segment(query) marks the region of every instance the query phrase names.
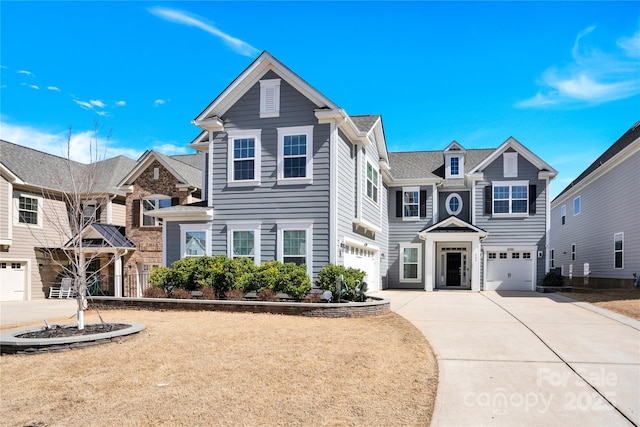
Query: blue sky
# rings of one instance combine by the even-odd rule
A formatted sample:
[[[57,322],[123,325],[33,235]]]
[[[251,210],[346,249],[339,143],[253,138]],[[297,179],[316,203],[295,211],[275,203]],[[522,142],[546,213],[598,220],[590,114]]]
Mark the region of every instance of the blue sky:
[[[552,184],[552,196],[558,193],[640,118],[640,7],[638,2],[152,2],[25,2],[1,1],[0,6],[1,33],[0,138],[60,155],[71,125],[74,158],[86,161],[90,152],[87,147],[97,122],[103,144],[109,131],[108,156],[123,154],[136,158],[149,148],[171,155],[190,152],[187,145],[200,131],[190,122],[265,49],[350,114],[382,114],[389,151],[438,150],[455,140],[467,148],[495,148],[512,135],[561,172]]]

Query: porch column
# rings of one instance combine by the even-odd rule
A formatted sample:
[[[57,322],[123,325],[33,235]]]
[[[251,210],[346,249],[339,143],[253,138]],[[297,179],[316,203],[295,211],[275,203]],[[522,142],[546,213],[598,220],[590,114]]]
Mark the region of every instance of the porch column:
[[[424,251],[425,255],[424,259],[425,271],[425,291],[433,291],[434,289],[435,272],[434,257],[434,252],[435,242],[429,239],[427,239],[424,243],[425,250]]]
[[[471,274],[471,291],[480,291],[480,270],[481,262],[480,264],[481,256],[481,247],[480,242],[478,238],[473,238],[471,244],[472,242],[472,246],[471,253],[472,251]]]
[[[122,299],[122,276],[123,272],[122,267],[122,258],[120,252],[116,252],[115,256],[114,269],[114,296]]]

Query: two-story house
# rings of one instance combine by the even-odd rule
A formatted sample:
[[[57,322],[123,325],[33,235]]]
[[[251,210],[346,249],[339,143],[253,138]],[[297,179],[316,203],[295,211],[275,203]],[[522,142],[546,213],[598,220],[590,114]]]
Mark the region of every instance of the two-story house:
[[[634,273],[640,276],[640,121],[636,123],[603,153],[559,194],[551,203],[551,249],[550,258],[551,268],[559,269],[567,284],[582,287],[631,287]]]
[[[513,138],[489,150],[466,149],[455,141],[444,150],[406,153],[388,153],[380,115],[351,116],[265,51],[192,122],[203,130],[190,146],[204,153],[203,202],[194,205],[168,207],[149,214],[164,219],[163,264],[168,265],[182,257],[215,254],[252,258],[257,264],[270,259],[305,264],[313,280],[324,264],[333,263],[360,268],[366,272],[370,291],[383,288],[458,289],[533,289],[547,269],[547,236],[549,228],[549,183],[558,172]]]
[[[60,276],[69,275],[65,268],[73,267],[63,252],[80,251],[86,265],[86,277],[91,278],[92,291],[100,294],[120,296],[140,296],[151,268],[162,264],[162,229],[160,221],[147,215],[150,211],[166,206],[191,203],[200,200],[203,156],[197,154],[168,156],[149,150],[137,161],[121,156],[89,164],[76,162],[5,141],[0,142],[0,301],[40,299],[47,297],[50,286],[59,286]]]

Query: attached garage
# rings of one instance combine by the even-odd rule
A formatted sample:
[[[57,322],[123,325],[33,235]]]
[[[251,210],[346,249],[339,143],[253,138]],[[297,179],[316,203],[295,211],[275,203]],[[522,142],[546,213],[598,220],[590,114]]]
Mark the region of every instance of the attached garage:
[[[522,251],[507,250],[503,251],[490,251],[486,252],[486,276],[484,290],[511,290],[530,291],[534,290],[534,264],[533,251]]]
[[[27,262],[23,261],[0,261],[0,301],[20,301],[25,300],[25,291],[27,287]]]
[[[363,246],[348,242],[345,247],[344,254],[344,266],[362,270],[366,273],[365,280],[368,286],[368,292],[380,291],[379,250],[367,246]]]

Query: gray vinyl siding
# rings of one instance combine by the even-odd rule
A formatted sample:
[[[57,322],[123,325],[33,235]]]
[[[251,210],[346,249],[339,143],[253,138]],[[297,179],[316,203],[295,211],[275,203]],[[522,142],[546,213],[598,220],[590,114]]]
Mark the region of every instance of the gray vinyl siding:
[[[564,194],[553,202],[551,214],[551,241],[550,248],[555,250],[555,267],[564,266],[565,275],[569,275],[569,266],[573,263],[573,277],[583,277],[584,263],[589,263],[592,277],[622,279],[633,279],[633,273],[640,273],[640,186],[640,152],[636,152],[606,173],[584,186],[580,185]],[[614,269],[614,234],[624,232],[623,269]],[[578,195],[581,199],[581,211],[579,215],[573,216],[573,201]],[[561,205],[566,205],[567,209],[565,225],[561,225]],[[571,260],[571,244],[576,244],[576,261]]]
[[[289,221],[313,221],[313,265],[314,277],[320,268],[329,262],[329,190],[330,174],[329,151],[330,125],[317,123],[314,113],[315,105],[282,79],[280,91],[280,117],[260,119],[259,114],[260,91],[258,82],[221,117],[225,123],[225,131],[214,134],[212,175],[213,179],[213,205],[215,212],[212,231],[212,254],[227,254],[227,223],[237,221],[256,222],[261,223],[261,262],[276,259],[276,249],[277,223]],[[313,125],[313,184],[277,185],[277,163],[278,151],[277,128]],[[260,186],[240,187],[227,186],[228,130],[261,129],[261,155]],[[274,72],[268,72],[262,79],[279,78]]]
[[[426,216],[418,221],[406,221],[401,217],[396,217],[396,191],[402,191],[402,187],[390,187],[388,193],[389,202],[387,211],[389,235],[387,260],[388,266],[387,280],[389,288],[416,288],[421,289],[425,288],[424,281],[425,274],[424,257],[423,251],[420,261],[422,265],[422,281],[419,283],[400,283],[400,270],[401,266],[399,249],[401,243],[422,243],[422,241],[418,236],[418,232],[429,226],[433,225],[433,186],[421,186],[420,190],[427,191]]]
[[[173,263],[181,258],[180,249],[180,223],[176,222],[165,221],[166,235],[166,240],[164,248],[166,253],[166,266],[170,267]]]
[[[522,156],[518,155],[518,177],[504,178],[502,156],[498,157],[494,162],[484,169],[483,180],[476,183],[475,199],[476,221],[474,225],[488,232],[488,236],[482,242],[483,246],[537,246],[537,251],[545,251],[546,235],[546,205],[548,196],[546,190],[546,181],[538,179],[539,169]],[[496,181],[515,181],[517,180],[528,180],[530,185],[536,185],[536,213],[525,217],[501,217],[485,214],[484,207],[484,188]],[[540,282],[545,273],[545,258],[537,258],[537,252],[531,256],[536,259],[537,276],[536,283]]]
[[[372,224],[378,225],[380,221],[381,197],[380,193],[382,192],[382,178],[379,166],[379,157],[377,149],[373,143],[360,151],[363,155],[362,168],[362,185],[361,189],[363,197],[362,200],[362,219]],[[378,199],[376,202],[367,196],[367,163],[370,163],[374,169],[378,172]]]
[[[337,142],[337,172],[338,176],[337,183],[337,233],[339,241],[344,236],[352,235],[353,221],[356,214],[356,194],[355,190],[356,180],[356,164],[353,146],[341,132]]]
[[[448,196],[452,194],[458,194],[462,201],[462,210],[455,216],[465,221],[470,223],[471,221],[470,206],[471,208],[470,199],[470,193],[467,189],[466,191],[453,191],[439,192],[438,197],[438,203],[439,207],[438,211],[439,219],[438,221],[441,221],[451,216],[447,211],[446,206],[446,201]]]
[[[381,219],[380,222],[381,232],[376,235],[377,244],[380,248],[381,253],[380,260],[380,266],[381,278],[380,285],[381,289],[386,289],[388,286],[388,272],[389,250],[389,223],[388,214],[389,194],[389,190],[386,184],[382,183],[382,179],[381,177],[380,200],[382,207]]]

